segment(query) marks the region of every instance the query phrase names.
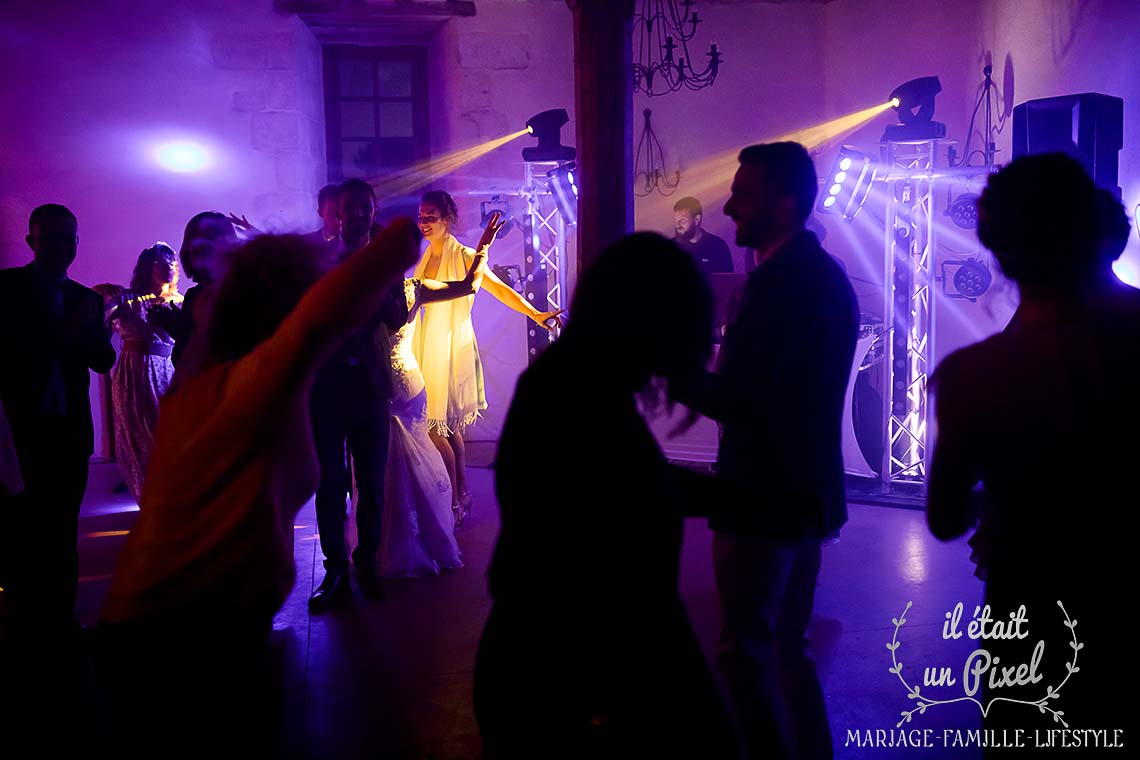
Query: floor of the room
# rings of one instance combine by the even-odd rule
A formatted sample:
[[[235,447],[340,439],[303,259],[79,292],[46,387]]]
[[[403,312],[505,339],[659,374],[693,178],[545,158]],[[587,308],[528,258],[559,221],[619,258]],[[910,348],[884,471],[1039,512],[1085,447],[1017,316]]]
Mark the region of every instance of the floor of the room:
[[[480,741],[472,710],[472,676],[476,648],[489,605],[484,577],[499,527],[491,469],[471,468],[471,485],[476,502],[470,526],[458,535],[466,566],[438,577],[384,581],[384,599],[367,602],[355,592],[352,602],[320,617],[308,614],[307,597],[323,576],[312,501],[301,512],[295,523],[297,585],[275,622],[275,647],[286,663],[291,742],[307,756],[325,758],[354,757],[468,759],[480,756]],[[911,666],[903,671],[914,684],[924,667],[961,663],[969,649],[941,639],[944,612],[963,601],[968,615],[982,595],[963,541],[942,544],[930,536],[921,511],[853,504],[839,543],[826,546],[811,631],[814,651],[827,700],[837,757],[981,757],[979,748],[954,748],[954,732],[979,728],[981,715],[972,703],[944,706],[916,716],[904,729],[933,729],[934,748],[858,748],[850,732],[895,731],[902,713],[915,707],[898,677],[890,672],[895,623],[909,601],[913,605],[898,633],[897,659]],[[77,611],[84,622],[94,625],[120,547],[137,513],[129,497],[111,492],[118,476],[114,465],[94,465],[80,525],[81,580]],[[697,634],[711,658],[719,616],[710,563],[710,532],[701,520],[688,521],[680,586]]]

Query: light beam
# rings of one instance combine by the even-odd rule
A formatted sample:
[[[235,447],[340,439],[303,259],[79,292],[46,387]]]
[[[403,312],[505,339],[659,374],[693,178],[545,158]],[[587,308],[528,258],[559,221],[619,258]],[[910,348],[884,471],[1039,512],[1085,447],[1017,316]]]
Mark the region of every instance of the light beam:
[[[758,142],[800,142],[810,152],[852,131],[896,105],[897,98],[883,103],[815,125],[788,132],[773,138]],[[726,194],[738,166],[739,148],[735,148],[699,161],[688,171],[685,180],[685,194],[699,197],[710,194],[717,196]]]
[[[389,199],[406,195],[417,189],[428,185],[440,178],[456,171],[467,164],[522,136],[530,134],[531,129],[527,128],[469,147],[456,150],[444,155],[422,161],[394,174],[372,183],[379,199]]]

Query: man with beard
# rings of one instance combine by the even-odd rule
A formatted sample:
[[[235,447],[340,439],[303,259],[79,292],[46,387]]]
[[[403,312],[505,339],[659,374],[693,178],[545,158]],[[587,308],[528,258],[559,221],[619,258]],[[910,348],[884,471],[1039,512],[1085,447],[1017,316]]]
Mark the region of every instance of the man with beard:
[[[717,273],[730,273],[734,271],[731,253],[727,244],[723,238],[702,229],[703,212],[701,204],[696,198],[688,196],[678,200],[674,207],[674,227],[676,234],[673,240],[679,247],[691,256],[698,267],[707,276]]]
[[[858,305],[845,273],[805,225],[819,191],[812,159],[801,144],[786,142],[751,146],[742,150],[725,212],[736,224],[736,245],[757,250],[757,267],[748,275],[735,320],[727,328],[716,373],[707,373],[674,390],[677,399],[724,425],[717,460],[719,478],[731,493],[711,519],[715,580],[726,618],[717,653],[742,724],[750,757],[831,758],[831,739],[820,683],[807,648],[807,634],[820,567],[822,541],[847,521],[841,443],[841,419],[858,326]]]
[[[352,460],[351,472],[358,492],[357,521],[359,541],[352,558],[361,590],[367,597],[377,597],[380,591],[376,573],[376,558],[381,536],[381,516],[389,437],[389,402],[392,392],[388,357],[381,352],[372,337],[382,321],[394,331],[406,323],[408,314],[402,280],[378,302],[376,314],[363,328],[349,334],[317,376],[311,395],[312,426],[322,475],[315,499],[321,545],[325,559],[326,577],[310,597],[309,606],[315,613],[326,610],[348,593],[349,560],[344,530],[346,501],[350,486],[346,449]],[[353,178],[342,183],[336,196],[342,243],[341,259],[365,245],[373,234],[377,207],[374,190],[366,181]]]

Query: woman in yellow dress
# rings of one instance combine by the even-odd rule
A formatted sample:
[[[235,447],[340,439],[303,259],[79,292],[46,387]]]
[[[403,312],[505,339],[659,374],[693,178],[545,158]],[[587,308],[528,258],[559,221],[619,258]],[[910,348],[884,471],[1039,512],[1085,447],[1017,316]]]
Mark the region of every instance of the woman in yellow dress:
[[[487,408],[482,367],[471,317],[474,294],[467,297],[425,305],[416,313],[413,349],[423,374],[427,395],[429,433],[444,461],[451,479],[457,526],[468,516],[472,503],[465,472],[464,431]],[[424,193],[419,210],[419,228],[429,244],[415,270],[414,278],[447,281],[462,281],[474,258],[476,251],[488,248],[505,222],[494,221],[488,225],[476,249],[465,247],[451,233],[458,216],[455,202],[448,193],[436,190]],[[552,330],[562,311],[540,312],[515,290],[504,283],[487,268],[481,287],[506,306],[530,318],[545,330]]]

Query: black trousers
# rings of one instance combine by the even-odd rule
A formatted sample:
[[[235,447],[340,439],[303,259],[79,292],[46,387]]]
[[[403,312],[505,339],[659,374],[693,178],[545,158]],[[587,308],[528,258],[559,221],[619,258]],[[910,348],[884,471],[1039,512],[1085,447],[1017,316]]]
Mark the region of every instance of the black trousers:
[[[348,573],[349,563],[344,533],[346,501],[351,485],[346,451],[352,462],[351,472],[358,492],[357,525],[359,541],[352,558],[357,567],[373,569],[381,537],[381,519],[390,428],[389,401],[377,391],[364,366],[325,368],[319,375],[311,394],[312,425],[322,476],[315,499],[321,545],[327,573]]]
[[[474,706],[486,760],[611,760],[635,758],[700,758],[704,760],[735,760],[739,757],[731,720],[678,598],[640,605],[641,599],[616,610],[611,598],[569,599],[541,613],[533,603],[494,604],[478,648],[474,678]]]
[[[6,590],[6,604],[15,622],[51,624],[70,621],[73,614],[78,580],[78,518],[88,479],[89,459],[89,433],[46,424],[14,431],[25,489],[14,496],[3,494],[0,498],[0,551],[3,555],[0,583]]]
[[[809,654],[807,636],[821,564],[820,540],[776,543],[763,537],[714,532],[713,559],[716,584],[724,613],[724,625],[717,647],[717,660],[727,679],[751,758],[781,757],[825,760],[834,756],[823,694],[814,663]]]

